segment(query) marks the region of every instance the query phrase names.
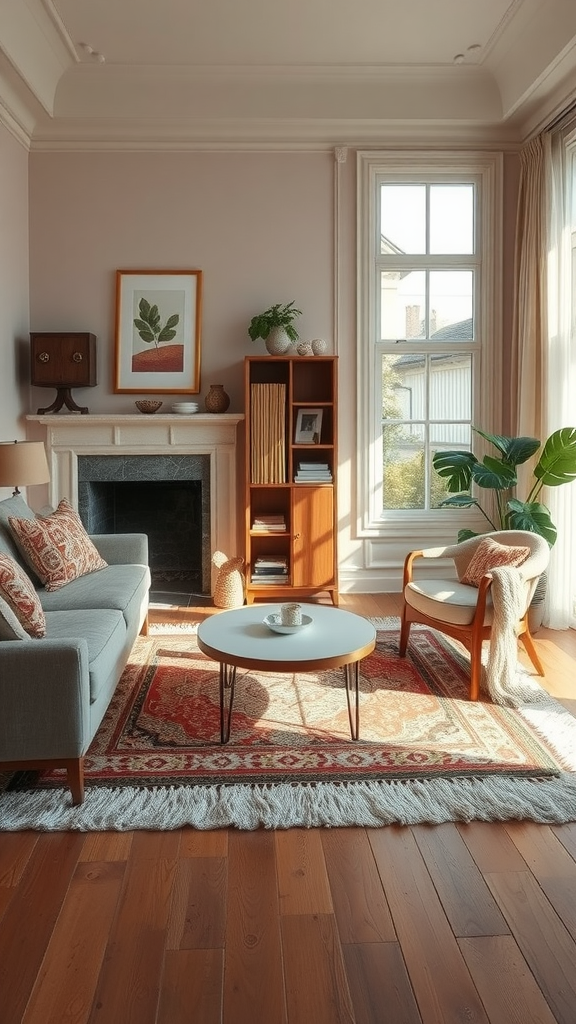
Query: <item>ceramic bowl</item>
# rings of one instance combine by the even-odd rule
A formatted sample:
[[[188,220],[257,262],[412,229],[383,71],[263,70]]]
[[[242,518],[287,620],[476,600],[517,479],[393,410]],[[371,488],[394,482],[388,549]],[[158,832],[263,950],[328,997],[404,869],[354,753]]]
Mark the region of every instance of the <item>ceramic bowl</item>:
[[[163,401],[153,400],[140,400],[135,402],[136,406],[141,413],[148,414],[152,414],[157,412],[163,404]]]
[[[284,634],[291,634],[300,632],[313,621],[312,617],[302,613],[302,622],[297,625],[283,625],[279,614],[269,614],[263,620],[269,629],[277,633]]]

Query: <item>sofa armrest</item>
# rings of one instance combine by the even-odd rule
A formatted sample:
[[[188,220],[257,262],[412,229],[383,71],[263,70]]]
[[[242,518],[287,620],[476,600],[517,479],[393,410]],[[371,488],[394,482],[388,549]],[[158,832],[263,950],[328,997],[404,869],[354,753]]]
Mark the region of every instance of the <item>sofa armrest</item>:
[[[103,559],[109,564],[139,564],[148,565],[148,535],[141,533],[124,533],[120,534],[105,534],[89,535],[92,541]]]
[[[88,648],[85,639],[44,639],[0,641],[0,762],[62,757],[72,758],[82,756],[91,740]]]

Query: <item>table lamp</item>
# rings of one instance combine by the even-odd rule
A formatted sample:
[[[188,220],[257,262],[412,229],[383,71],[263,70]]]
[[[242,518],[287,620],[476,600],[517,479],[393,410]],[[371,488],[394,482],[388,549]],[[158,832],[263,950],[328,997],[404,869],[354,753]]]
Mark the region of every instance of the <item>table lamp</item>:
[[[49,481],[50,475],[45,450],[44,443],[40,441],[15,441],[13,442],[0,442],[0,487],[9,486],[14,486],[13,497],[20,494],[19,485],[25,486],[45,483]]]

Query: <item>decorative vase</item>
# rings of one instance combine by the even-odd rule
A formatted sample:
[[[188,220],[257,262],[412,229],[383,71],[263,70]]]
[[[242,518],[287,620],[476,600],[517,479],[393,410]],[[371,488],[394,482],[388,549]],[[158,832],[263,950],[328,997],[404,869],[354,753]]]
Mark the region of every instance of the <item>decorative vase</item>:
[[[265,341],[265,346],[270,355],[281,355],[287,352],[293,343],[283,327],[276,327],[271,329]]]
[[[326,352],[327,348],[327,344],[325,340],[321,339],[314,339],[311,343],[312,350],[314,355],[322,355]]]
[[[228,408],[230,404],[230,399],[222,384],[211,384],[205,399],[205,407],[207,412],[212,413],[224,413]]]
[[[214,605],[220,608],[235,608],[240,607],[244,604],[245,594],[245,578],[242,572],[245,560],[241,557],[235,557],[228,559],[224,552],[216,551],[212,557],[212,561],[218,571],[213,597]]]
[[[313,356],[313,351],[312,346],[306,342],[298,343],[297,350],[298,355],[303,356]]]

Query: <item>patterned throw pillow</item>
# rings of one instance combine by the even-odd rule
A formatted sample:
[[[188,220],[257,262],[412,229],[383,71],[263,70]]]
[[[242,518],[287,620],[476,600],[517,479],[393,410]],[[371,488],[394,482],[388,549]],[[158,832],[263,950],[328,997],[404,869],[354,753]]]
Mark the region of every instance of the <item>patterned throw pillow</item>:
[[[478,546],[462,577],[461,583],[478,587],[483,576],[492,569],[502,566],[518,567],[526,560],[530,553],[530,548],[526,546],[515,546],[503,545],[491,538],[485,538]]]
[[[46,635],[46,625],[44,613],[37,593],[31,581],[19,565],[10,556],[0,553],[0,595],[15,615],[20,624],[29,636],[40,638]]]
[[[67,500],[63,498],[54,512],[47,517],[37,517],[33,520],[10,517],[9,525],[24,556],[48,591],[54,591],[77,578],[107,566],[87,534],[79,516]]]

